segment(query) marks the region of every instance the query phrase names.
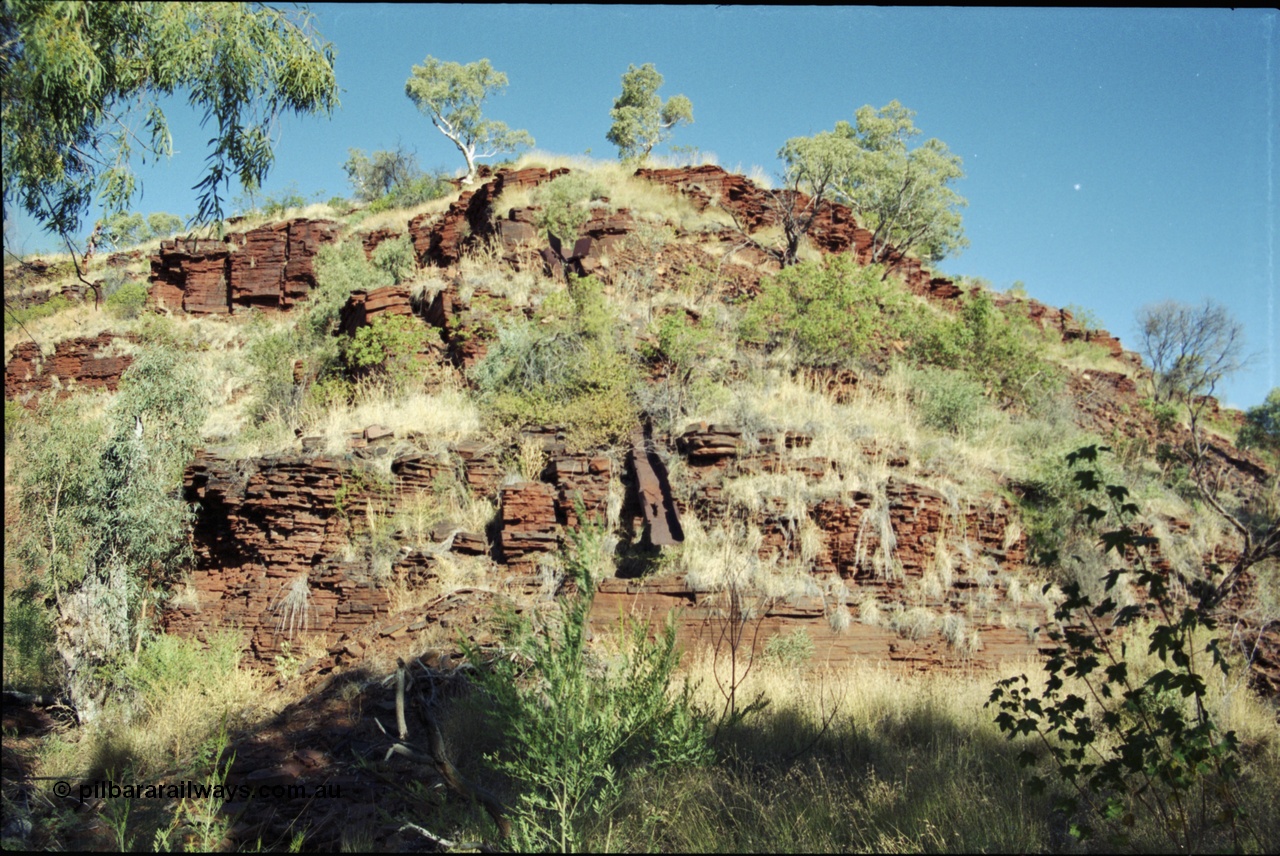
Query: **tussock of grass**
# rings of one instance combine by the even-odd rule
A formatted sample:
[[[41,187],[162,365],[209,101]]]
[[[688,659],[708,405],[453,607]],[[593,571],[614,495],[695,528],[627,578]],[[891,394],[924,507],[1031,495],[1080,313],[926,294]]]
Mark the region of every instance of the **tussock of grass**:
[[[229,730],[245,727],[269,714],[276,703],[266,693],[266,678],[255,670],[239,665],[244,647],[236,634],[223,634],[212,639],[207,651],[199,641],[167,636],[157,637],[144,648],[136,664],[127,667],[121,676],[134,690],[130,707],[109,706],[96,724],[81,731],[77,742],[51,741],[41,756],[40,773],[73,781],[103,776],[109,769],[120,775],[127,769],[142,777],[190,767],[199,748],[216,735],[225,717]]]

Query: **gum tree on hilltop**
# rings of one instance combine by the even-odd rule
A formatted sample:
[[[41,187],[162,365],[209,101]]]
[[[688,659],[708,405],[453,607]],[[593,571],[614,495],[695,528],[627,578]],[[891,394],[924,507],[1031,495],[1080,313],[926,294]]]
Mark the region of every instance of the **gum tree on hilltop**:
[[[868,104],[856,110],[854,123],[838,122],[833,131],[788,140],[778,154],[786,166],[784,175],[788,183],[815,197],[826,194],[851,208],[862,225],[872,232],[871,261],[892,263],[894,251],[914,253],[925,261],[936,262],[966,246],[959,209],[968,203],[948,185],[962,177],[961,160],[940,141],[933,138],[914,148],[907,147],[910,140],[921,133],[913,124],[914,113],[895,100],[877,111]]]
[[[332,45],[318,41],[307,16],[255,5],[198,3],[6,2],[0,12],[0,73],[2,81],[3,196],[6,204],[17,203],[43,226],[63,239],[75,258],[73,238],[95,197],[102,202],[106,218],[125,209],[139,188],[129,162],[136,151],[144,160],[172,154],[172,139],[159,97],[183,92],[215,127],[203,178],[198,182],[198,224],[222,219],[222,189],[234,174],[247,189],[260,186],[273,162],[272,133],[283,113],[330,113],[338,102]]]
[[[495,70],[486,58],[467,65],[451,62],[443,62],[429,55],[422,65],[414,65],[405,86],[406,95],[459,150],[466,160],[467,170],[463,184],[474,184],[477,170],[476,161],[535,145],[533,137],[526,130],[512,130],[504,122],[484,119],[481,112],[484,101],[491,95],[504,89],[508,83],[507,75]]]
[[[614,122],[606,136],[608,141],[618,146],[620,160],[643,162],[655,146],[670,138],[672,128],[681,123],[693,123],[692,102],[683,95],[674,95],[664,103],[656,93],[665,79],[650,62],[638,68],[631,64],[622,78],[622,92],[609,114]]]

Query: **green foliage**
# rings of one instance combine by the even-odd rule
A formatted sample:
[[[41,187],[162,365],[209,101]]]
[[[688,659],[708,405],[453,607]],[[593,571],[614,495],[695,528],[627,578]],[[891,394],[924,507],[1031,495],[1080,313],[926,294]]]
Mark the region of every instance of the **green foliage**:
[[[28,575],[24,584],[11,590],[6,588],[4,595],[3,626],[4,639],[3,652],[4,687],[38,693],[48,692],[57,686],[57,671],[55,645],[55,616],[45,604],[41,587],[33,576]]]
[[[398,388],[407,386],[415,374],[416,364],[415,357],[425,346],[426,334],[422,321],[412,317],[402,315],[384,316],[376,317],[370,324],[358,329],[354,337],[344,337],[340,346],[343,359],[349,368],[360,374],[371,374],[385,378]]]
[[[689,685],[673,697],[669,690],[679,658],[675,646],[676,625],[669,619],[656,639],[650,640],[646,621],[621,624],[622,647],[616,656],[602,661],[587,649],[588,623],[604,533],[599,527],[573,531],[566,564],[577,584],[577,593],[561,599],[558,620],[544,620],[533,626],[522,620],[515,621],[508,644],[521,656],[496,658],[476,674],[489,699],[487,711],[494,731],[503,737],[503,746],[486,758],[519,790],[514,830],[518,850],[554,848],[562,852],[596,849],[584,836],[585,823],[616,808],[625,785],[644,771],[700,764],[710,760],[706,719],[692,708]],[[467,644],[468,660],[481,662],[480,650]]]
[[[610,113],[613,123],[605,138],[618,147],[620,159],[624,161],[644,161],[655,147],[670,138],[671,129],[678,124],[694,122],[691,101],[683,95],[673,96],[663,103],[657,93],[663,82],[663,77],[650,62],[638,68],[631,64],[622,78],[622,92]]]
[[[410,237],[406,234],[393,239],[382,241],[373,252],[372,263],[374,267],[390,275],[395,284],[403,283],[416,273],[418,268],[416,256]]]
[[[454,189],[444,176],[424,172],[419,166],[415,155],[399,145],[394,151],[376,151],[369,155],[358,149],[349,149],[349,157],[343,167],[355,191],[355,199],[369,203],[369,213],[412,207],[443,196]]]
[[[74,304],[61,294],[55,294],[45,302],[20,309],[12,309],[6,303],[5,310],[5,330],[27,324],[56,314],[70,308]]]
[[[474,183],[477,159],[513,152],[523,147],[534,145],[534,139],[527,131],[510,129],[504,122],[482,119],[482,104],[490,95],[504,90],[508,82],[506,75],[495,70],[486,58],[464,66],[454,62],[443,62],[428,55],[422,65],[414,65],[405,86],[406,95],[463,154],[468,169],[463,183]]]
[[[149,239],[168,238],[182,230],[183,222],[179,216],[164,212],[155,212],[147,216],[147,224],[149,232]]]
[[[445,175],[435,174],[424,174],[404,184],[397,186],[389,193],[371,203],[367,209],[370,214],[391,210],[410,208],[432,200],[442,198],[455,190],[455,186]]]
[[[1167,401],[1159,401],[1155,399],[1145,398],[1140,401],[1140,405],[1154,417],[1158,429],[1162,434],[1171,431],[1179,422],[1179,411],[1177,406]]]
[[[915,253],[927,261],[937,261],[967,245],[958,210],[968,203],[948,186],[962,177],[961,160],[936,138],[909,150],[907,142],[921,132],[912,124],[915,113],[894,100],[878,111],[867,104],[856,111],[854,124],[839,122],[833,131],[787,141],[779,154],[786,164],[788,178],[803,177],[800,187],[815,196],[814,189],[831,185],[837,199],[852,207],[859,221],[872,231],[871,258],[876,261],[890,261],[891,249]]]
[[[792,345],[801,364],[809,366],[852,365],[876,348],[909,334],[921,312],[905,291],[883,280],[879,266],[860,266],[843,254],[789,267],[764,282],[760,293],[748,305],[739,330],[745,342],[773,346]]]
[[[811,660],[816,651],[816,646],[806,630],[802,626],[789,634],[776,634],[767,640],[764,647],[764,656],[767,662],[786,668],[796,668]]]
[[[1002,407],[1017,406],[1025,407],[1051,396],[1061,383],[1055,369],[1037,354],[1036,336],[1029,321],[1019,313],[1005,313],[995,305],[989,292],[979,289],[967,295],[959,315],[922,329],[908,352],[913,359],[924,364],[962,370],[985,387],[988,395]]]
[[[119,211],[102,221],[102,229],[103,237],[109,245],[118,248],[132,247],[153,239],[166,238],[178,232],[182,227],[181,218],[165,212],[155,212],[144,218],[140,213]]]
[[[1117,567],[1104,574],[1104,600],[1096,601],[1076,583],[1067,584],[1048,637],[1059,644],[1044,666],[1048,679],[1041,694],[1033,691],[1025,675],[999,680],[987,703],[1000,709],[994,721],[1011,739],[1019,734],[1038,737],[1059,776],[1072,790],[1061,806],[1072,820],[1071,831],[1081,839],[1092,834],[1097,823],[1118,843],[1126,843],[1139,821],[1153,822],[1173,848],[1189,852],[1210,846],[1211,835],[1223,830],[1237,850],[1249,830],[1238,801],[1240,769],[1239,743],[1234,732],[1221,733],[1207,710],[1204,663],[1197,664],[1197,633],[1217,628],[1212,615],[1177,596],[1167,572],[1153,570],[1148,560],[1157,540],[1141,534],[1136,522],[1140,511],[1123,485],[1107,484],[1097,458],[1107,447],[1087,446],[1066,456],[1077,487],[1091,498],[1081,511],[1091,524],[1110,523],[1115,527],[1097,532],[1106,553],[1114,553]],[[1144,612],[1143,605],[1118,606],[1116,587],[1132,584],[1146,591],[1154,621],[1148,652],[1157,656],[1163,668],[1144,679],[1130,666],[1125,635],[1111,633],[1112,628],[1131,628]],[[1211,658],[1211,669],[1225,676],[1229,668],[1214,639],[1202,651]],[[1036,753],[1025,750],[1020,758],[1025,767],[1038,764]],[[1031,778],[1033,789],[1044,789],[1043,776]],[[1195,593],[1200,583],[1183,580]]]
[[[124,319],[136,318],[142,312],[146,305],[148,297],[148,290],[146,284],[139,282],[131,282],[123,285],[108,295],[105,303],[108,310],[117,317]]]
[[[1249,408],[1245,415],[1245,422],[1240,430],[1237,442],[1241,448],[1251,448],[1265,450],[1275,454],[1280,454],[1280,386],[1269,392],[1263,404]]]
[[[273,330],[262,323],[250,326],[250,337],[244,354],[252,379],[252,397],[247,408],[248,414],[256,425],[275,419],[290,423],[299,403],[294,383],[293,365],[303,350],[296,331],[288,329]]]
[[[987,414],[987,406],[982,385],[960,373],[932,367],[912,374],[916,404],[925,425],[957,435],[963,435],[980,427],[983,423]]]
[[[4,198],[18,201],[31,216],[62,236],[74,235],[95,194],[103,201],[108,217],[125,209],[137,188],[130,164],[134,144],[140,145],[144,157],[169,156],[173,145],[160,98],[182,91],[215,127],[205,173],[199,184],[198,222],[211,222],[222,217],[220,189],[234,173],[246,187],[259,187],[272,164],[271,131],[283,113],[329,113],[338,102],[332,47],[318,43],[305,18],[266,7],[236,4],[172,3],[7,2],[0,23],[5,34],[0,54],[5,80],[2,121]]]
[[[543,209],[538,218],[537,226],[549,235],[553,234],[561,240],[567,251],[577,239],[579,230],[591,216],[590,203],[605,196],[608,188],[586,172],[571,172],[539,186],[533,191],[532,201]]]
[[[371,157],[362,150],[354,148],[348,149],[349,157],[343,167],[355,192],[355,198],[364,202],[372,202],[415,180],[423,174],[414,154],[405,150],[402,145],[391,151],[374,151]]]
[[[369,263],[359,241],[352,240],[320,247],[315,260],[317,287],[297,312],[296,324],[277,328],[264,316],[255,317],[251,323],[245,355],[252,381],[253,397],[248,406],[249,415],[256,425],[275,420],[287,425],[295,425],[306,401],[346,399],[350,391],[340,376],[345,366],[339,338],[334,335],[342,308],[354,290],[368,291],[391,284],[391,275]],[[320,392],[311,395],[305,388],[310,381],[327,384]],[[302,360],[303,385],[295,384],[295,363]]]
[[[634,391],[637,375],[633,354],[625,347],[613,309],[594,278],[572,278],[566,291],[549,295],[532,321],[518,321],[501,327],[484,360],[472,369],[471,378],[476,382],[489,409],[504,424],[567,424],[575,442],[586,447],[627,437],[638,423]]]
[[[275,193],[263,197],[260,208],[263,214],[269,218],[277,219],[285,217],[290,210],[305,207],[307,203],[307,199],[300,190],[296,182],[290,182],[290,184]]]
[[[173,350],[144,348],[125,372],[104,421],[92,417],[74,398],[23,422],[17,458],[23,516],[39,523],[27,532],[16,552],[23,570],[41,580],[45,594],[58,609],[59,651],[67,666],[68,690],[81,715],[92,716],[101,688],[98,673],[147,632],[151,605],[160,598],[159,586],[170,581],[189,555],[186,533],[191,514],[176,492],[183,468],[198,440],[207,404],[195,368]]]
[[[18,402],[12,399],[5,399],[4,424],[4,429],[5,443],[7,444],[13,440],[21,420],[23,408]]]
[[[663,316],[651,325],[649,334],[657,341],[641,347],[641,354],[647,359],[665,365],[665,378],[656,385],[648,387],[644,410],[659,423],[674,431],[681,427],[680,420],[702,404],[711,400],[724,388],[719,384],[732,346],[725,338],[710,317],[704,315],[692,321],[688,312],[677,311]]]
[[[1069,304],[1063,307],[1063,311],[1069,313],[1076,322],[1087,332],[1093,332],[1103,329],[1100,319],[1092,310],[1077,304]]]

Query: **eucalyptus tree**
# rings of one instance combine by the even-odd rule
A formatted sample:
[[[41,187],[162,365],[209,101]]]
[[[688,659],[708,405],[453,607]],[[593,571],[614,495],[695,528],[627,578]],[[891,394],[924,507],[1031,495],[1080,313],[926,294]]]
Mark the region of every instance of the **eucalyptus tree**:
[[[851,208],[872,237],[870,250],[872,262],[892,262],[896,253],[911,253],[934,263],[966,246],[959,209],[968,203],[949,186],[963,176],[961,161],[941,140],[931,139],[911,149],[908,142],[921,133],[913,124],[914,113],[895,100],[878,110],[866,104],[855,112],[855,122],[838,121],[833,131],[789,139],[779,153],[787,181],[815,197],[823,193]]]
[[[683,95],[676,95],[663,102],[657,93],[664,79],[652,63],[647,63],[638,68],[631,64],[622,78],[622,92],[610,113],[613,123],[605,139],[618,146],[620,159],[627,161],[644,161],[655,146],[670,138],[672,128],[679,124],[693,122],[692,103]]]
[[[31,2],[7,0],[0,11],[0,72],[2,84],[3,195],[6,204],[15,203],[73,248],[73,238],[96,196],[108,216],[126,209],[139,188],[131,163],[135,152],[145,160],[172,155],[173,141],[160,98],[181,93],[215,126],[203,176],[197,184],[198,224],[222,219],[223,189],[235,175],[246,188],[260,187],[274,160],[272,134],[283,114],[329,114],[338,102],[332,45],[320,41],[305,13],[288,13],[255,4],[180,2]]]
[[[526,130],[512,130],[502,121],[483,119],[482,108],[487,97],[503,90],[509,84],[506,74],[495,70],[487,58],[465,65],[454,62],[444,62],[428,55],[422,65],[414,65],[405,86],[406,95],[459,150],[466,161],[467,171],[462,183],[471,184],[475,179],[478,159],[514,152],[520,148],[534,145],[534,138]]]

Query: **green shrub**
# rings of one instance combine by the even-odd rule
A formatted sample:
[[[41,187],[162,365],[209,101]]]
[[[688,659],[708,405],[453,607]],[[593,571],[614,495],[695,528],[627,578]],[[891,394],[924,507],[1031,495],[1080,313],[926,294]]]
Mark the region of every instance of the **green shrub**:
[[[410,208],[432,200],[444,197],[456,189],[444,174],[425,174],[403,184],[398,185],[385,195],[373,201],[367,209],[370,213],[378,213],[383,211]]]
[[[848,256],[840,255],[790,266],[764,282],[761,291],[747,307],[738,333],[748,343],[770,346],[794,345],[800,363],[807,366],[852,366],[876,349],[883,349],[896,340],[913,336],[922,310],[898,284],[884,281],[880,266],[859,266]]]
[[[55,615],[45,604],[45,596],[30,575],[26,584],[4,593],[3,629],[4,634],[3,665],[5,687],[36,693],[49,692],[57,687],[57,659],[55,649]]]
[[[912,373],[915,404],[925,425],[957,435],[962,435],[981,427],[987,415],[987,404],[982,386],[962,373],[935,368],[926,368]]]
[[[675,311],[657,320],[650,326],[649,333],[654,341],[641,347],[641,356],[663,366],[665,375],[659,383],[645,386],[642,390],[645,412],[660,424],[671,430],[677,430],[685,416],[711,401],[723,388],[720,383],[732,344],[726,341],[712,319],[705,315],[693,322],[685,311]]]
[[[146,305],[148,297],[147,285],[140,282],[132,282],[123,284],[108,296],[105,302],[108,310],[117,317],[124,319],[134,319],[142,312]]]
[[[513,620],[508,642],[521,656],[496,658],[475,674],[488,697],[487,709],[493,731],[504,743],[486,758],[509,779],[518,793],[514,830],[516,849],[572,851],[598,849],[604,843],[585,840],[587,823],[614,810],[628,781],[648,770],[700,764],[710,760],[706,718],[692,707],[688,683],[680,695],[668,692],[679,657],[675,647],[675,624],[670,619],[655,640],[649,638],[647,621],[621,624],[622,650],[608,661],[599,659],[587,648],[588,624],[604,531],[595,527],[573,532],[565,564],[577,583],[577,593],[561,599],[558,619],[532,626],[524,619]],[[475,664],[483,660],[479,649],[467,644],[468,659]]]
[[[1037,336],[1031,323],[1020,313],[1006,313],[994,304],[990,294],[983,289],[967,294],[958,316],[920,327],[907,354],[919,364],[962,370],[983,386],[989,396],[1001,407],[1017,406],[1023,408],[1054,394],[1061,384],[1058,372],[1037,354]]]
[[[382,241],[373,252],[372,261],[373,266],[391,276],[395,284],[399,284],[411,278],[417,270],[417,258],[410,237],[406,234],[393,239]]]
[[[586,172],[575,171],[561,176],[536,188],[532,193],[533,202],[543,209],[537,220],[538,227],[548,234],[553,234],[561,240],[567,251],[577,239],[579,230],[591,216],[590,203],[604,197],[608,189]]]
[[[389,380],[396,389],[403,388],[411,382],[416,370],[416,356],[425,346],[426,334],[423,323],[414,317],[402,315],[384,316],[376,318],[369,324],[358,329],[354,337],[344,337],[340,349],[344,361],[350,369],[359,374],[369,374]]]
[[[1188,852],[1230,847],[1241,853],[1246,838],[1268,850],[1241,809],[1241,761],[1236,733],[1219,729],[1208,709],[1206,676],[1225,678],[1229,668],[1216,638],[1205,644],[1205,633],[1217,629],[1212,612],[1221,598],[1209,583],[1153,569],[1149,561],[1157,540],[1140,534],[1139,509],[1123,485],[1109,484],[1097,461],[1106,447],[1087,446],[1066,456],[1073,480],[1087,498],[1079,512],[1092,524],[1108,524],[1112,527],[1095,533],[1108,554],[1115,552],[1113,569],[1103,573],[1101,601],[1070,582],[1047,633],[1057,645],[1044,666],[1047,677],[1043,690],[1034,691],[1024,674],[997,682],[987,706],[997,706],[996,724],[1011,738],[1033,734],[1047,751],[1049,764],[1069,789],[1059,806],[1075,836],[1084,839],[1098,830],[1108,833],[1112,844],[1130,845],[1137,829],[1155,829],[1165,848]],[[1146,614],[1152,617],[1148,653],[1158,656],[1158,671],[1144,676],[1130,662],[1131,627]],[[1144,592],[1143,602],[1120,607],[1117,589],[1131,584]],[[1024,750],[1019,759],[1027,768],[1040,765],[1038,753]],[[1030,782],[1033,793],[1045,790],[1045,778],[1037,773]]]
[[[1237,442],[1241,448],[1250,448],[1268,451],[1274,455],[1280,455],[1280,388],[1273,388],[1268,394],[1263,404],[1252,407],[1246,412],[1244,425],[1240,429]]]
[[[39,304],[20,309],[11,309],[6,303],[5,312],[5,331],[20,325],[26,325],[38,320],[51,316],[70,308],[73,304],[60,293]]]
[[[1168,401],[1161,402],[1147,397],[1140,402],[1141,406],[1149,412],[1155,420],[1158,431],[1164,433],[1171,431],[1179,422],[1180,411],[1177,405]]]
[[[590,277],[572,279],[566,291],[553,294],[544,301],[533,321],[519,321],[501,326],[484,359],[470,372],[490,410],[503,424],[566,424],[575,444],[585,447],[615,441],[630,434],[639,422],[634,390],[638,375],[633,355],[626,347],[615,316],[597,281]]]

